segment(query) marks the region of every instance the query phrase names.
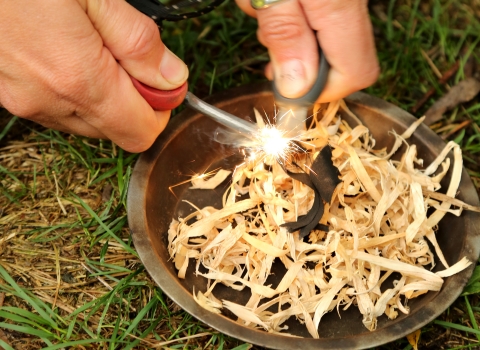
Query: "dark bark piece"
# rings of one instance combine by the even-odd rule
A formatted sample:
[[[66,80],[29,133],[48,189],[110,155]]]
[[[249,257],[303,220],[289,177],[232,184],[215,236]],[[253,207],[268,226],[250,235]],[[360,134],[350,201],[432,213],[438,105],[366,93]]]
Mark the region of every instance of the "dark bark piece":
[[[340,174],[339,170],[333,165],[332,158],[332,151],[330,147],[326,145],[321,151],[313,163],[311,167],[310,178],[323,200],[328,203],[330,202],[334,191],[338,184],[341,182],[339,178]]]
[[[305,173],[296,173],[288,171],[283,165],[281,165],[283,169],[289,176],[298,181],[313,189],[315,193],[314,194],[314,202],[310,211],[305,215],[298,217],[297,221],[283,224],[282,226],[287,228],[289,232],[295,231],[307,225],[314,219],[315,215],[315,208],[318,208],[321,199],[314,186],[310,179],[309,175]]]
[[[323,201],[330,202],[334,191],[337,185],[341,182],[339,178],[340,174],[337,168],[333,164],[331,147],[327,146],[322,149],[317,157],[312,164],[310,174],[300,173],[293,173],[285,169],[286,173],[294,179],[303,183],[310,187],[314,190],[314,202],[308,213],[298,218],[297,222],[286,223],[282,225],[292,232],[300,229],[299,237],[303,238],[309,234],[311,230],[315,229],[319,224],[324,212],[324,205]]]
[[[329,227],[327,225],[321,224],[317,224],[317,226],[313,229],[318,230],[320,230],[326,232],[327,232],[329,231]]]
[[[313,219],[309,224],[304,227],[300,229],[299,236],[300,239],[302,239],[308,235],[318,224],[324,213],[324,204],[322,200],[320,199],[319,203],[318,208],[314,208],[313,205],[310,211],[313,211],[315,214]],[[318,194],[315,195],[318,196]]]
[[[426,125],[430,125],[442,119],[443,115],[445,112],[454,108],[460,104],[472,100],[480,91],[480,81],[472,77],[462,81],[456,85],[446,94],[433,104],[425,114],[426,118],[424,122]]]
[[[288,229],[289,232],[293,232],[306,226],[312,222],[315,218],[315,213],[319,210],[321,203],[323,206],[322,200],[320,196],[317,191],[313,190],[315,191],[314,196],[314,200],[313,204],[311,208],[306,215],[299,216],[295,222],[284,223],[282,226]]]
[[[281,165],[282,168],[289,176],[298,181],[313,189],[315,189],[315,188],[310,178],[309,174],[305,173],[306,172],[299,173],[295,173],[288,170],[283,166],[285,165]],[[302,170],[304,170],[299,167],[298,168]]]

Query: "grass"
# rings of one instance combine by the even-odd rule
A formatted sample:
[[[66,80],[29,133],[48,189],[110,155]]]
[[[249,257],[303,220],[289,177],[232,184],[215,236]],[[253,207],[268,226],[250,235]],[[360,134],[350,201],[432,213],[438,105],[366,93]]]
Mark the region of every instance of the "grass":
[[[0,344],[4,349],[76,348],[109,349],[247,349],[251,346],[217,332],[186,314],[155,286],[140,262],[130,239],[125,210],[125,200],[132,169],[137,156],[124,152],[110,142],[82,138],[47,130],[16,118],[7,118],[7,123],[0,125]],[[366,91],[410,111],[432,86],[435,93],[415,115],[420,116],[436,100],[448,91],[448,85],[439,83],[438,72],[447,72],[458,60],[460,68],[450,81],[451,85],[465,78],[473,62],[480,63],[479,31],[480,3],[476,1],[442,0],[392,0],[388,2],[374,1],[370,4],[382,74],[378,82]],[[209,15],[177,24],[167,23],[163,34],[164,42],[190,66],[190,88],[201,97],[235,86],[263,81],[263,67],[268,59],[265,49],[255,39],[256,24],[229,3]],[[420,349],[480,349],[480,268],[478,267],[461,297],[436,320],[422,329],[419,343]],[[480,184],[479,156],[480,152],[480,103],[477,99],[453,110],[432,127],[439,135],[462,145],[466,165],[478,189]],[[401,339],[378,349],[412,349],[407,339]]]

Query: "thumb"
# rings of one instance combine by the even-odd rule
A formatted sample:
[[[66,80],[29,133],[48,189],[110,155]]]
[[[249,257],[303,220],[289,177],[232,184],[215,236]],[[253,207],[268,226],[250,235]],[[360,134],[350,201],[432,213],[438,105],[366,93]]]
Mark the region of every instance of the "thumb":
[[[302,8],[298,0],[291,0],[287,1],[283,1],[269,8],[257,11],[257,17],[259,25],[258,34],[259,40],[268,48],[273,68],[275,83],[280,93],[284,96],[290,98],[300,97],[307,92],[313,84],[318,70],[318,48],[316,39],[314,33],[307,22]]]
[[[122,67],[132,76],[145,84],[158,89],[167,90],[175,89],[184,83],[188,77],[188,67],[162,43],[158,27],[154,21],[135,9],[124,0],[79,0],[95,28],[103,39],[104,45],[112,54]]]

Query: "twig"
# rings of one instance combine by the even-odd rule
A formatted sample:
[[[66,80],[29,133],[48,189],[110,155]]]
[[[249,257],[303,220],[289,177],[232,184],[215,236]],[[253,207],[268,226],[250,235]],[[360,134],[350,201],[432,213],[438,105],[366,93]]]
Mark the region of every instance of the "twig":
[[[57,247],[54,243],[53,246],[55,254],[55,260],[56,272],[57,282],[55,291],[54,298],[52,305],[52,310],[54,310],[57,300],[61,282],[60,266],[59,257],[59,252]]]
[[[423,49],[421,49],[421,53],[431,68],[435,75],[440,79],[442,78],[442,74],[439,70],[434,63]]]
[[[452,135],[463,129],[472,123],[472,122],[471,118],[470,120],[467,120],[459,124],[449,131],[449,132],[442,136],[442,139],[445,140],[449,138]]]
[[[208,332],[203,332],[205,333],[201,333],[189,336],[178,338],[172,340],[159,343],[158,343],[151,347],[154,348],[161,348],[165,346],[166,345],[177,342],[190,339],[202,337],[207,336],[212,334]]]
[[[61,209],[64,215],[67,216],[67,213],[65,208],[61,200],[60,201],[59,192],[59,187],[55,171],[52,171],[52,172],[54,179],[56,190],[56,198]]]
[[[50,141],[42,141],[44,142],[39,142],[23,143],[15,144],[7,146],[0,148],[0,151],[11,150],[9,149],[25,148],[33,146],[42,145],[50,145]]]
[[[6,237],[1,238],[0,240],[0,244],[1,244],[9,240],[17,235],[17,232],[13,232],[15,233],[12,233]]]
[[[459,67],[459,61],[457,60],[453,66],[447,71],[443,74],[439,80],[439,84],[444,84],[458,71]],[[428,100],[435,92],[436,90],[433,86],[431,89],[427,91],[424,95],[411,110],[415,114]]]

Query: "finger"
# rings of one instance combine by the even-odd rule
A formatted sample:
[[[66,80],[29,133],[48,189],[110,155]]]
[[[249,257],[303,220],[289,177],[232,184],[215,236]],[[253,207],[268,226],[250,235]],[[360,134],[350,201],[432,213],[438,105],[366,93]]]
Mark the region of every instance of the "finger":
[[[265,67],[264,71],[265,73],[266,78],[271,81],[272,81],[274,77],[273,68],[271,62],[269,62]]]
[[[124,69],[132,76],[145,84],[158,89],[169,90],[176,88],[183,84],[188,77],[188,68],[181,60],[165,47],[161,40],[159,30],[154,21],[138,11],[126,2],[122,0],[79,0],[83,5],[90,19],[102,38],[106,46]]]
[[[367,1],[361,0],[321,1],[300,0],[310,27],[317,31],[317,36],[323,51],[331,67],[326,87],[320,98],[321,103],[342,98],[354,92],[369,86],[375,82],[379,73],[379,66],[375,48],[373,31],[368,12]]]
[[[268,8],[256,11],[259,24],[258,36],[260,41],[268,48],[270,55],[274,73],[275,83],[280,93],[284,96],[290,98],[294,98],[299,97],[305,94],[313,84],[318,70],[318,49],[316,39],[312,30],[305,19],[305,15],[298,0],[286,0]]]
[[[95,89],[102,97],[98,103],[92,104],[85,104],[76,111],[79,116],[125,150],[136,153],[144,151],[149,148],[159,134],[163,131],[167,124],[170,116],[170,111],[159,112],[152,109],[134,87],[129,76],[110,54],[106,48],[100,61],[103,65],[99,64]]]
[[[132,152],[141,152],[149,148],[156,138],[165,127],[170,117],[170,112],[155,112],[133,86],[130,76],[118,60],[105,45],[105,41],[99,32],[91,24],[93,32],[83,45],[84,53],[79,58],[84,68],[80,77],[85,87],[76,83],[75,115],[82,119],[125,150]],[[121,0],[105,0],[98,3],[105,3]],[[65,95],[72,95],[71,91]],[[74,47],[79,46],[76,42]]]
[[[252,17],[256,18],[257,16],[255,9],[251,6],[250,0],[235,0],[237,4],[240,8],[243,11],[248,15]]]
[[[50,119],[36,120],[37,122],[45,127],[68,133],[84,136],[92,138],[107,139],[105,135],[95,128],[80,118],[76,116],[72,116],[70,117],[65,117],[61,119]]]
[[[19,0],[14,3],[6,2],[13,10],[8,17],[12,28],[9,33],[2,36],[0,68],[0,101],[11,112],[57,129],[95,137],[107,137],[128,151],[139,152],[148,148],[164,128],[169,118],[170,112],[155,113],[134,87],[128,74],[105,45],[103,38],[95,28],[78,0],[62,1],[62,6],[51,6],[50,1],[39,1],[31,4],[26,0]],[[98,3],[110,2],[114,0],[103,0]],[[22,22],[21,26],[13,25]],[[25,22],[24,18],[31,19]]]

